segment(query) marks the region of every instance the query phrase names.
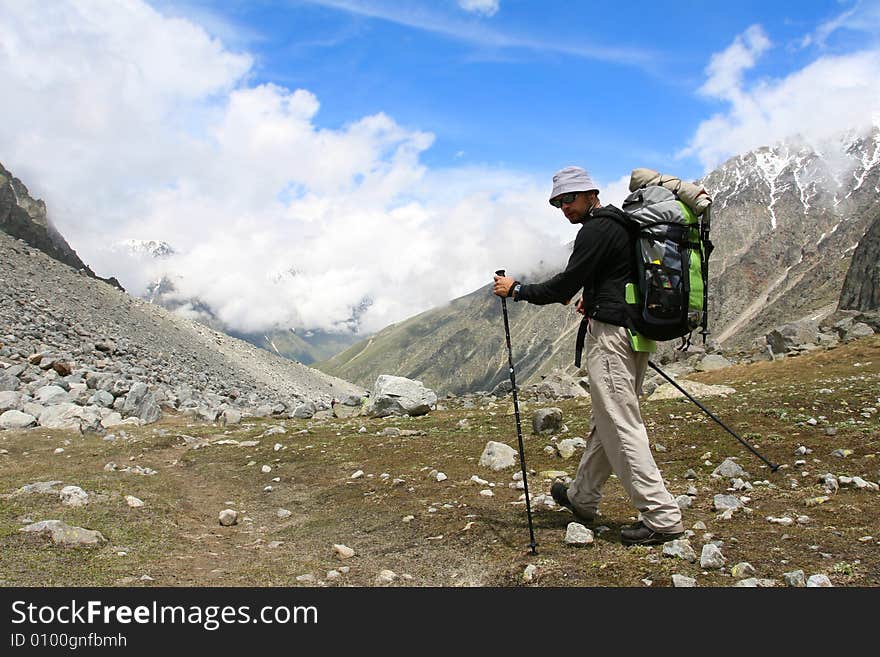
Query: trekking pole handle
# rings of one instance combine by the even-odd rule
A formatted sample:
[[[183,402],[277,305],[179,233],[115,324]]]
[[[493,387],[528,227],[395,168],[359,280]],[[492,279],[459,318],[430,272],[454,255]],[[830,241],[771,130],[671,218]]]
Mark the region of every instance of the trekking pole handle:
[[[500,269],[495,272],[496,275],[503,277],[505,276],[505,271],[504,269]]]

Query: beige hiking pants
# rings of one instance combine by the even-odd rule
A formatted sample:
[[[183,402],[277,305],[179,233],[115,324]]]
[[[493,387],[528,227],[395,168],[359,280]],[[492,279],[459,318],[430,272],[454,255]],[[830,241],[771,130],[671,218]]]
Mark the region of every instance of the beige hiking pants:
[[[586,365],[589,375],[592,406],[591,434],[574,480],[568,487],[568,496],[574,507],[585,514],[595,513],[601,498],[600,490],[612,472],[616,475],[634,506],[641,512],[641,520],[653,530],[663,532],[683,532],[681,512],[673,497],[667,490],[650,450],[648,435],[640,413],[638,396],[648,364],[649,353],[633,352],[626,329],[591,319],[585,347]]]

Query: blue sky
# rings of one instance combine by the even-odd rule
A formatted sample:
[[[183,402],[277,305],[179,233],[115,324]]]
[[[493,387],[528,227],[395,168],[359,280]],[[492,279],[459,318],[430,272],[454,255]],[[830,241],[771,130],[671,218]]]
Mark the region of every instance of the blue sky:
[[[502,0],[493,15],[465,10],[455,0],[415,1],[337,0],[308,2],[292,0],[285,2],[172,3],[159,5],[169,12],[193,17],[237,48],[254,54],[253,81],[311,90],[322,103],[315,123],[333,129],[364,115],[385,112],[403,125],[432,132],[437,138],[421,159],[431,167],[475,163],[549,173],[567,163],[580,162],[608,181],[639,165],[674,169],[683,176],[698,178],[706,169],[696,157],[675,157],[688,143],[700,122],[725,108],[726,102],[699,94],[710,58],[752,25],[760,25],[773,45],[746,77],[747,83],[786,76],[821,55],[850,52],[866,45],[866,33],[842,27],[822,42],[802,43],[821,27],[853,10],[877,18],[869,4],[834,0],[802,2],[538,2]]]
[[[50,218],[89,265],[102,276],[116,276],[133,295],[163,275],[174,281],[181,302],[197,298],[233,331],[246,332],[283,328],[370,332],[478,289],[500,268],[526,280],[540,263],[564,263],[575,229],[546,203],[553,172],[572,163],[586,167],[601,186],[603,203],[622,201],[631,169],[648,166],[693,180],[730,157],[796,134],[813,144],[842,131],[880,126],[880,0],[824,0],[809,2],[537,2],[522,0],[313,0],[204,2],[200,0],[54,0],[50,3],[0,0],[0,88],[4,91],[0,139],[0,161],[48,204]],[[176,253],[160,261],[128,252],[125,241],[165,240]]]

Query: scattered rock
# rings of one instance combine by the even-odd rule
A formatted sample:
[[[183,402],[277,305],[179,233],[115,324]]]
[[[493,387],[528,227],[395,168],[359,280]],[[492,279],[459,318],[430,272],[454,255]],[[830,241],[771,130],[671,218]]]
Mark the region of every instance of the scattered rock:
[[[696,579],[684,575],[678,574],[672,574],[672,583],[675,588],[690,588],[697,587],[697,583]]]
[[[716,511],[736,510],[744,506],[740,499],[732,495],[718,494],[713,497],[713,506]]]
[[[77,486],[66,486],[60,490],[60,500],[63,505],[73,507],[81,507],[87,505],[89,502],[89,495],[81,488]]]
[[[142,500],[138,498],[131,495],[126,495],[125,500],[129,507],[135,508],[139,508],[144,506],[145,504]]]
[[[578,449],[583,449],[587,446],[584,438],[577,438],[565,439],[557,443],[557,450],[560,456],[564,459],[570,458],[575,454]]]
[[[728,386],[703,384],[695,381],[691,381],[682,379],[676,382],[686,390],[689,394],[698,399],[714,396],[724,396],[736,393],[735,389]],[[658,387],[648,398],[649,402],[681,398],[685,396],[675,387],[670,383],[664,383]]]
[[[711,476],[725,478],[739,478],[746,477],[747,474],[740,465],[735,462],[732,458],[726,458],[713,472]]]
[[[525,568],[522,576],[523,582],[528,583],[535,581],[537,572],[537,567],[532,564],[528,564]]]
[[[366,413],[373,417],[385,417],[391,415],[402,415],[417,416],[427,414],[437,404],[437,396],[433,391],[427,388],[419,381],[391,375],[380,375],[374,384],[373,393],[366,407]]]
[[[822,574],[814,574],[809,577],[805,586],[809,588],[814,587],[834,587],[830,580],[826,575]]]
[[[578,547],[594,543],[594,535],[592,531],[580,523],[572,522],[567,525],[565,540],[566,545],[578,546]]]
[[[377,586],[386,586],[391,584],[399,577],[394,571],[386,569],[382,569],[376,577],[375,582]]]
[[[722,369],[728,367],[732,364],[727,358],[719,354],[709,354],[702,358],[695,368],[698,371],[710,371]]]
[[[755,568],[751,564],[747,562],[741,562],[731,567],[731,575],[736,578],[740,578],[755,574],[756,572]]]
[[[339,559],[343,560],[351,558],[355,555],[355,551],[351,548],[343,544],[333,544],[333,550],[335,554]]]
[[[237,511],[230,509],[225,509],[219,513],[219,523],[223,526],[232,526],[238,524],[238,515]]]
[[[558,432],[562,426],[563,414],[561,409],[553,407],[551,408],[538,409],[534,414],[532,420],[533,433],[538,434],[545,432]]]
[[[23,429],[37,424],[37,418],[30,414],[13,409],[3,412],[0,416],[0,429]]]
[[[692,506],[693,500],[691,496],[687,495],[682,495],[675,498],[675,501],[681,510],[684,510]]]
[[[31,524],[18,530],[24,532],[34,532],[40,534],[50,533],[53,544],[69,547],[94,547],[107,541],[101,532],[68,525],[60,520],[46,520]]]
[[[514,449],[507,445],[499,442],[489,441],[486,445],[480,458],[479,465],[484,467],[488,467],[494,471],[498,471],[515,466],[517,453]]]
[[[22,495],[43,494],[58,495],[59,491],[54,489],[59,485],[63,483],[62,481],[53,480],[53,481],[36,482],[22,486],[13,493],[13,497]]]
[[[688,539],[682,538],[665,543],[663,547],[663,556],[676,557],[692,563],[696,561],[696,554]]]
[[[806,582],[804,570],[796,570],[794,571],[783,573],[783,578],[787,586],[792,587],[806,587]]]
[[[701,568],[706,569],[719,569],[723,567],[726,561],[717,545],[709,543],[703,546],[700,559]]]

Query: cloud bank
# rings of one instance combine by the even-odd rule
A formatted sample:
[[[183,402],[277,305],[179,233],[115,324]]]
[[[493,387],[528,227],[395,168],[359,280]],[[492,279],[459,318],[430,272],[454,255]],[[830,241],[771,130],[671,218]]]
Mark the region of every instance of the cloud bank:
[[[745,73],[756,65],[761,56],[772,48],[772,44],[760,26],[753,26],[736,38],[728,48],[712,57],[706,70],[707,80],[699,91],[704,97],[722,101],[726,109],[701,122],[687,147],[680,152],[679,156],[697,156],[707,172],[729,157],[795,135],[815,145],[846,130],[880,124],[880,49],[874,47],[846,54],[822,54],[805,67],[779,78],[764,78],[751,82],[745,81]],[[818,31],[824,40],[836,29],[869,29],[876,32],[876,24],[859,20],[859,13],[845,12],[838,20],[824,24]]]
[[[51,217],[82,257],[101,275],[115,275],[135,295],[163,274],[173,281],[180,299],[199,298],[232,330],[250,332],[281,327],[373,331],[486,284],[499,266],[522,275],[542,260],[565,261],[563,242],[573,238],[573,231],[546,202],[548,182],[515,172],[476,167],[428,172],[419,157],[433,142],[432,134],[400,125],[384,113],[361,117],[335,130],[319,127],[320,100],[308,90],[252,83],[253,57],[230,51],[191,21],[167,17],[137,0],[95,4],[86,0],[58,0],[49,12],[34,3],[0,2],[0,86],[4,91],[4,119],[0,124],[0,159],[49,206]],[[176,253],[158,260],[125,256],[115,245],[128,238],[166,241]]]

